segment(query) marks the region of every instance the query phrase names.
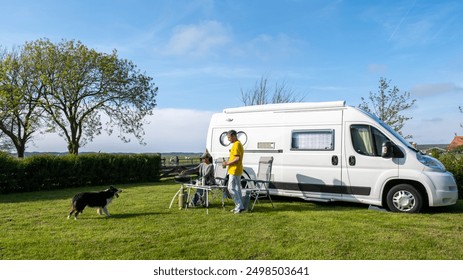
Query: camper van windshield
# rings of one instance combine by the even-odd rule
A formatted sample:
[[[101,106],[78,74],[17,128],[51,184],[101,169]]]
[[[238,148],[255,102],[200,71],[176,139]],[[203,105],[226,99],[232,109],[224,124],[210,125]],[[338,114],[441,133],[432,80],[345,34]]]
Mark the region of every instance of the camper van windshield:
[[[420,152],[415,148],[406,140],[398,133],[388,125],[376,116],[368,112],[364,111],[362,112],[364,112],[368,115],[374,119],[384,128],[389,132],[395,136],[395,138],[402,142],[405,146],[417,152]]]

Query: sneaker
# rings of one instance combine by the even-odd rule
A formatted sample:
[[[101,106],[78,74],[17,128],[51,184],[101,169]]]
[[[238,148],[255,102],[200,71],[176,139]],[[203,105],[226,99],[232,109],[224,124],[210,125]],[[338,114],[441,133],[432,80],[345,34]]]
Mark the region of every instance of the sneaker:
[[[239,214],[243,212],[244,211],[246,210],[244,209],[238,209],[240,210],[236,210],[235,209],[234,214]]]

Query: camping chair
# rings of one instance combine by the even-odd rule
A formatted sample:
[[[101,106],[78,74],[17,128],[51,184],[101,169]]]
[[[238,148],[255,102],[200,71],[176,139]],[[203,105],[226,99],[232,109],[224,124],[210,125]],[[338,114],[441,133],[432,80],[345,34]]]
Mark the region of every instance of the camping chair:
[[[259,198],[268,197],[272,205],[272,208],[274,208],[273,202],[270,195],[269,190],[269,186],[271,177],[271,173],[273,161],[273,157],[261,157],[259,160],[258,170],[257,174],[256,179],[242,179],[247,183],[245,188],[243,188],[243,192],[244,190],[254,201],[250,209],[248,204],[249,211],[252,211],[255,205]]]
[[[214,172],[214,176],[216,181],[216,184],[220,186],[226,186],[227,184],[228,179],[227,176],[227,168],[223,168],[222,163],[223,163],[225,159],[220,158],[215,160]]]
[[[211,188],[212,199],[219,198],[221,198],[222,203],[222,207],[224,207],[224,199],[229,197],[227,187],[228,178],[227,175],[227,168],[223,168],[222,165],[225,159],[220,158],[215,160],[214,174],[215,182],[216,180],[216,185]]]

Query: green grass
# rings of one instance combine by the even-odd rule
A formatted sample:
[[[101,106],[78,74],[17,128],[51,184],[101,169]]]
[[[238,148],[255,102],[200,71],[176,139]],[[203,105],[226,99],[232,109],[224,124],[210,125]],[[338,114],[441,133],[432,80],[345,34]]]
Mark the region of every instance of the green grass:
[[[205,207],[179,211],[176,200],[171,210],[168,206],[179,185],[166,182],[156,184],[118,186],[124,191],[109,207],[111,218],[97,215],[95,208],[86,208],[77,221],[67,218],[71,198],[76,192],[103,189],[99,188],[85,188],[18,194],[0,195],[0,260],[51,260],[55,259],[72,260],[146,260],[211,259],[230,260],[241,259],[338,260],[405,259],[454,260],[463,260],[463,200],[450,207],[432,209],[426,213],[409,215],[369,210],[367,205],[341,203],[321,204],[305,202],[298,199],[274,198],[275,209],[266,200],[255,206],[254,212],[235,215],[227,211],[233,207],[229,200],[224,211],[217,201],[211,206],[207,215]]]

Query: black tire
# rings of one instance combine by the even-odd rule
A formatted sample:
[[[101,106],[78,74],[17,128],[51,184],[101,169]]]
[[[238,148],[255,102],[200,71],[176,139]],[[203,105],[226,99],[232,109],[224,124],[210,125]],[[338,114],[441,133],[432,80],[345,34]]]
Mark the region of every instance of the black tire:
[[[392,212],[413,213],[419,213],[423,206],[423,199],[422,195],[416,188],[411,185],[407,184],[399,184],[390,189],[387,195],[387,204],[389,208]]]

